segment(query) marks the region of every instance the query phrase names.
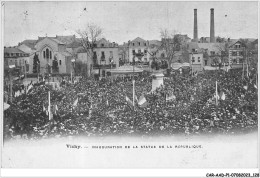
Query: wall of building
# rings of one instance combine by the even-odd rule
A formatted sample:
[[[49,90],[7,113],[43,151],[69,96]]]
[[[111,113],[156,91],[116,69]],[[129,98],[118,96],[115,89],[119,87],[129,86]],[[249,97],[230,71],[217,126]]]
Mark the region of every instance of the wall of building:
[[[239,64],[243,63],[244,55],[244,48],[238,49],[234,48],[230,48],[229,51],[229,63],[231,64],[236,63],[234,64]]]
[[[91,72],[91,68],[93,64],[92,59],[91,61],[87,53],[78,53],[77,55],[77,59],[75,59],[83,62],[81,63],[87,64],[87,75],[90,76]]]
[[[138,41],[131,41],[129,45],[129,62],[133,62],[133,56],[134,58],[133,52],[134,50],[136,54],[137,53],[140,51],[145,54],[141,59],[142,62],[149,62],[150,56],[148,52],[147,53],[144,51],[148,51],[148,47],[149,45],[148,41],[142,41],[144,40],[140,41],[142,40]],[[135,61],[138,61],[138,59],[139,58],[135,57]]]
[[[193,72],[200,71],[202,71],[204,66],[203,53],[190,53],[189,55],[189,59],[191,67],[193,68]]]
[[[71,62],[69,62],[67,61],[67,57],[64,55],[60,53],[56,52],[55,54],[57,57],[58,63],[59,73],[63,74],[72,72],[70,70],[70,69],[72,66],[71,67]],[[52,62],[51,65],[52,67]]]
[[[45,38],[37,43],[35,47],[36,47],[37,53],[39,55],[40,65],[40,73],[48,73],[47,66],[48,63],[51,67],[51,73],[53,72],[52,69],[53,62],[54,58],[54,56],[57,58],[59,71],[60,74],[70,73],[71,71],[71,61],[68,60],[69,53],[65,51],[65,45],[61,45],[54,41],[48,38]],[[49,55],[49,60],[47,57],[47,49],[48,49],[51,55]],[[44,51],[45,53],[45,58],[44,55]]]
[[[94,49],[94,52],[96,52],[98,64],[101,64],[101,60],[102,52],[104,53],[105,57],[105,62],[103,62],[107,65],[110,64],[110,57],[112,57],[113,63],[114,64],[116,64],[116,68],[119,67],[119,54],[118,47],[113,47],[111,48],[107,47],[101,48],[99,47]]]
[[[29,70],[26,72],[30,74],[33,73],[33,60],[36,50],[34,50],[24,44],[23,44],[19,46],[18,45],[18,49],[19,49],[24,52],[29,54],[29,56],[26,60],[26,63],[29,64]]]

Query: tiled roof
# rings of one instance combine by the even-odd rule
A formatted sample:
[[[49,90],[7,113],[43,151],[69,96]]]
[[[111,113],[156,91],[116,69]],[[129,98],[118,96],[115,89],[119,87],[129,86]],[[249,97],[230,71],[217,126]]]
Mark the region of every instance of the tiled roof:
[[[55,38],[49,38],[59,44],[66,44],[61,41]]]
[[[98,45],[100,43],[109,43],[109,41],[104,38],[101,39],[97,41]]]
[[[73,56],[67,51],[65,51],[60,53],[63,55],[66,56]]]
[[[32,49],[35,49],[35,46],[38,40],[24,40],[23,42],[19,43],[19,46],[23,44],[25,44],[27,46]]]
[[[193,50],[191,49],[199,49],[198,43],[196,42],[189,42],[187,45],[188,50],[191,51]]]
[[[184,34],[178,34],[174,35],[177,36],[182,37],[186,39],[192,39],[190,38],[189,38],[187,34],[183,35]]]
[[[224,50],[225,46],[225,43],[198,43],[199,48],[202,49],[207,49],[208,51],[212,51],[219,52],[221,48],[222,49]]]
[[[73,43],[71,42],[75,41],[75,35],[72,35],[68,36],[56,36],[56,40],[57,39],[62,42],[68,44]]]
[[[158,40],[149,40],[149,45],[161,46],[162,44],[162,42]]]
[[[26,53],[22,51],[15,47],[8,47],[4,48],[4,53],[21,53],[26,54]]]
[[[46,38],[50,39],[54,41],[59,44],[66,44],[55,37],[38,37],[38,41],[36,42],[38,42]]]
[[[68,46],[65,47],[70,48],[77,48],[81,46],[82,46],[80,41],[76,40],[72,42],[66,45]]]

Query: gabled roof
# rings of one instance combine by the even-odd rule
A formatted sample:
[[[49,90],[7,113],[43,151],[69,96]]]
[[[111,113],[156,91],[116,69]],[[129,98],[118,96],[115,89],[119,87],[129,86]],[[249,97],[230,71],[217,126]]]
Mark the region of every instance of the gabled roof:
[[[147,41],[139,37],[136,38],[130,42],[137,42],[135,41],[139,42],[143,42]]]
[[[241,43],[241,41],[237,40],[231,43],[229,43],[229,47],[231,47],[237,43],[239,43],[237,42]]]
[[[111,43],[109,41],[104,38],[103,38],[99,40],[98,39],[97,44],[101,43],[105,43],[106,44]]]
[[[55,37],[38,37],[38,39],[37,44],[39,41],[43,41],[42,40],[47,38],[59,44],[64,44],[62,45],[66,44],[64,43]]]

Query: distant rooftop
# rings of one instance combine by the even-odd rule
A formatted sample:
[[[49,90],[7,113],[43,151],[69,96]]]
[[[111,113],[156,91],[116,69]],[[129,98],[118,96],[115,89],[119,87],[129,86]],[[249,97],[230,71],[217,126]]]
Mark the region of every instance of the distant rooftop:
[[[26,54],[26,53],[20,50],[16,47],[5,47],[4,49],[4,53],[19,53]]]
[[[136,38],[130,42],[136,42],[134,41],[142,42],[143,40],[143,42],[147,41],[139,37]]]

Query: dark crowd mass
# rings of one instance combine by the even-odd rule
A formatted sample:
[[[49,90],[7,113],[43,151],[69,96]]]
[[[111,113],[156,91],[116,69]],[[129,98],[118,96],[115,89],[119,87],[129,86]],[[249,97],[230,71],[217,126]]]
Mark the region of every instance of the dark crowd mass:
[[[59,89],[54,89],[46,82],[31,84],[32,86],[29,91],[14,98],[8,109],[4,111],[4,138],[13,138],[20,136],[30,139],[38,138],[72,136],[78,135],[95,136],[120,135],[133,135],[148,136],[182,134],[235,134],[251,132],[257,130],[258,124],[258,117],[257,70],[250,71],[249,76],[242,77],[242,69],[233,69],[227,72],[222,70],[210,71],[205,71],[194,76],[186,76],[179,73],[171,74],[164,78],[164,84],[151,93],[153,76],[150,74],[144,74],[135,77],[135,91],[136,97],[135,106],[125,100],[127,96],[132,102],[133,96],[133,83],[131,77],[104,78],[100,80],[96,80],[93,78],[81,78],[77,83],[62,81]],[[141,96],[145,98],[146,102],[146,106],[140,106],[137,101]],[[51,114],[48,113],[48,93],[50,90]],[[217,93],[225,94],[224,99],[216,95],[216,80],[217,82]],[[218,99],[216,103],[216,96]]]

